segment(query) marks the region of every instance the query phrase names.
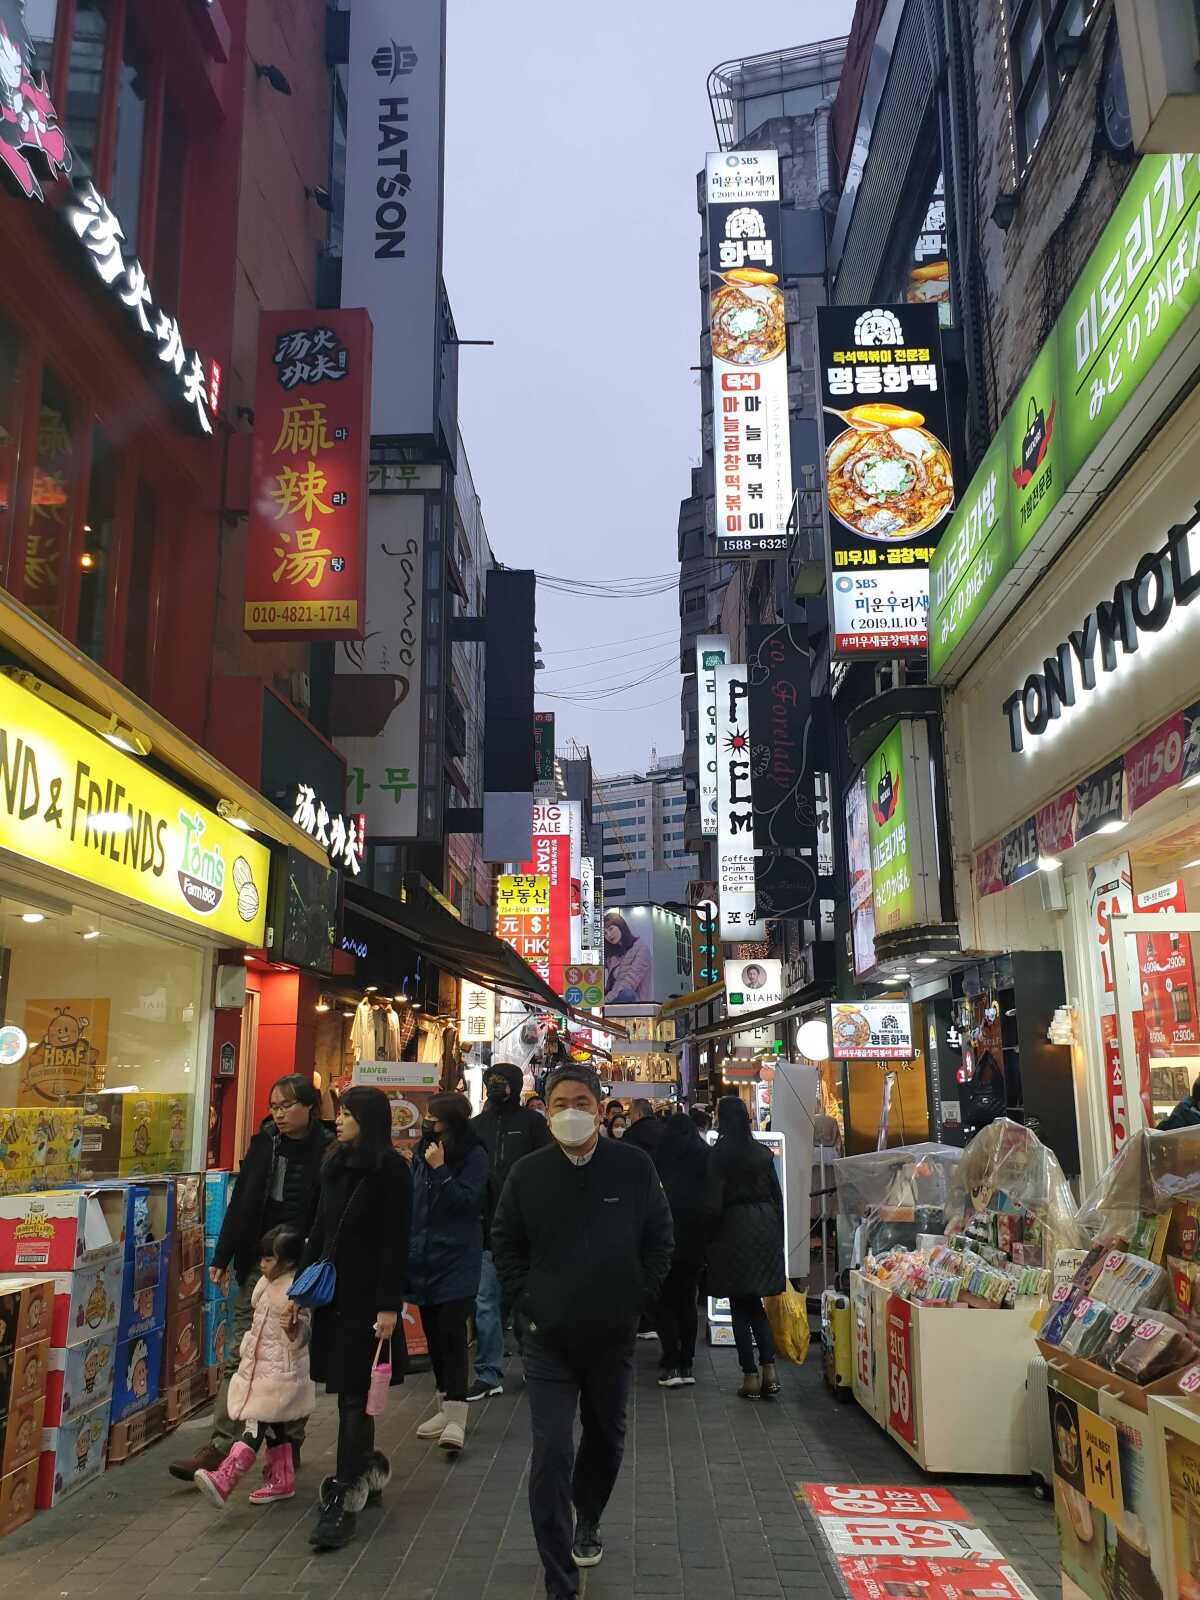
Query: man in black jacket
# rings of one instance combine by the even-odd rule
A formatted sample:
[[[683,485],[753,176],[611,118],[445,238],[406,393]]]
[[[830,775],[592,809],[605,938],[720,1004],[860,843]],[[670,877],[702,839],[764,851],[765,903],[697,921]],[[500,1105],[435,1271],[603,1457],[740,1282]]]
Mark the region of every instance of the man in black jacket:
[[[652,1157],[660,1139],[663,1125],[660,1119],[655,1115],[653,1102],[644,1097],[634,1097],[631,1102],[629,1126],[624,1136],[624,1143],[639,1148]]]
[[[532,1425],[532,1455],[529,1488],[531,1518],[551,1600],[573,1600],[579,1589],[578,1568],[595,1566],[604,1554],[598,1526],[620,1468],[638,1317],[653,1303],[672,1261],[673,1233],[670,1209],[653,1165],[644,1153],[619,1141],[598,1138],[602,1093],[592,1069],[572,1065],[551,1074],[546,1097],[553,1146],[521,1160],[509,1175],[492,1223],[492,1250],[503,1290],[521,1338]],[[576,1409],[583,1420],[578,1454],[573,1446]]]
[[[212,1435],[192,1456],[171,1462],[168,1469],[174,1477],[190,1482],[197,1470],[215,1471],[243,1432],[242,1424],[231,1421],[227,1411],[228,1380],[237,1368],[242,1339],[252,1323],[252,1293],[259,1279],[260,1242],[268,1230],[286,1222],[307,1236],[315,1218],[322,1160],[332,1137],[320,1119],[321,1095],[310,1080],[300,1074],[289,1074],[272,1084],[268,1101],[269,1117],[251,1141],[243,1158],[209,1269],[210,1280],[227,1294],[232,1272],[237,1282],[237,1295],[227,1351],[226,1373],[216,1400]],[[297,1461],[306,1430],[303,1420],[283,1425]]]
[[[518,1160],[551,1142],[545,1118],[519,1104],[524,1081],[521,1070],[513,1064],[499,1063],[489,1068],[485,1078],[486,1108],[470,1122],[472,1130],[488,1151],[490,1167],[483,1208],[484,1254],[475,1312],[475,1379],[466,1392],[468,1402],[503,1394],[504,1328],[500,1285],[490,1247],[490,1226],[509,1172]]]

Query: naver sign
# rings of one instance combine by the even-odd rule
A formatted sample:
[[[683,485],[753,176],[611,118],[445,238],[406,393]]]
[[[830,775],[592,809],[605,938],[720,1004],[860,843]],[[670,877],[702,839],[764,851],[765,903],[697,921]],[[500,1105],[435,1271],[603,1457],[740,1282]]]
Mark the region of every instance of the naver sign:
[[[1039,738],[1079,697],[1096,689],[1098,665],[1106,674],[1115,671],[1123,658],[1138,651],[1140,635],[1162,633],[1178,610],[1188,606],[1200,592],[1200,519],[1172,527],[1162,548],[1142,555],[1132,575],[1117,583],[1111,600],[1099,602],[1042,663],[1041,671],[1033,672],[1003,703],[1012,752],[1022,752],[1027,737]]]

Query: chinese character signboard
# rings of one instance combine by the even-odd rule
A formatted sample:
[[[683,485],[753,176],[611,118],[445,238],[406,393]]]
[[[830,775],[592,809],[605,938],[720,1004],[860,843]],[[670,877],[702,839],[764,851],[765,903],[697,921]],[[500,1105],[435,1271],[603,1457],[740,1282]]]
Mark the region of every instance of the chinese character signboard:
[[[419,492],[369,495],[367,567],[369,590],[368,630],[363,643],[343,642],[336,646],[332,706],[333,737],[347,764],[347,809],[364,814],[373,840],[415,837],[419,826],[421,671],[425,497]]]
[[[716,669],[730,662],[730,641],[725,635],[703,634],[698,636],[696,666],[700,746],[699,801],[702,833],[707,836],[716,836],[717,826]]]
[[[297,786],[292,821],[326,850],[333,866],[354,876],[359,876],[365,848],[365,816],[349,816],[338,813],[331,814],[311,784],[302,783]]]
[[[1017,392],[936,556],[932,576],[930,670],[941,675],[993,600],[1010,570],[1026,562],[1044,563],[1077,512],[1070,493],[1079,479],[1090,495],[1100,491],[1141,443],[1142,431],[1122,417],[1135,395],[1144,399],[1175,380],[1173,341],[1200,300],[1200,155],[1148,155],[1139,162],[1025,382]]]
[[[511,946],[545,981],[549,982],[550,962],[549,913],[550,887],[549,877],[527,874],[501,874],[496,878],[496,936]]]
[[[908,1002],[888,1000],[880,1001],[830,1002],[831,1058],[835,1060],[910,1060],[914,1054],[912,1030],[912,1008]]]
[[[713,386],[718,547],[721,556],[749,556],[788,548],[792,497],[785,305],[782,283],[779,162],[776,151],[711,153],[706,159],[706,214]]]
[[[495,1031],[496,998],[493,991],[473,982],[463,980],[460,987],[460,1003],[459,1036],[463,1047],[492,1042]]]
[[[255,411],[255,431],[247,555],[244,627],[252,637],[339,639],[363,639],[365,625],[367,492],[366,477],[370,432],[371,322],[365,310],[309,311],[260,314]]]
[[[720,938],[727,941],[760,940],[767,936],[756,910],[753,800],[752,796],[747,671],[743,665],[726,665],[715,668],[716,707],[718,886]]]
[[[840,655],[895,654],[926,649],[930,562],[955,496],[936,305],[903,305],[886,307],[818,307],[819,379],[825,459],[825,501],[828,529],[833,648]]]

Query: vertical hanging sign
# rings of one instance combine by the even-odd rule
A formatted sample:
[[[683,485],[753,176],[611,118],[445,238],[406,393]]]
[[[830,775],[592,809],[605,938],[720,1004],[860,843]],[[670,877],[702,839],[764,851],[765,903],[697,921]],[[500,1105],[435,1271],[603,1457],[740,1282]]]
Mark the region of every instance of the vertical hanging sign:
[[[782,285],[779,159],[775,150],[715,153],[706,157],[706,217],[713,386],[718,554],[749,557],[787,549],[793,496],[791,466],[785,303]]]
[[[703,634],[698,637],[696,665],[700,754],[699,761],[699,799],[702,835],[715,836],[717,831],[716,669],[730,661],[730,647],[727,635]]]
[[[755,872],[747,668],[738,664],[716,667],[716,703],[718,891],[720,938],[727,941],[753,941],[765,939],[766,931],[756,912]]]
[[[247,545],[244,626],[250,637],[339,640],[362,640],[365,627],[367,487],[366,480],[369,450],[372,326],[366,310],[309,311],[260,313],[255,396],[255,427]]]

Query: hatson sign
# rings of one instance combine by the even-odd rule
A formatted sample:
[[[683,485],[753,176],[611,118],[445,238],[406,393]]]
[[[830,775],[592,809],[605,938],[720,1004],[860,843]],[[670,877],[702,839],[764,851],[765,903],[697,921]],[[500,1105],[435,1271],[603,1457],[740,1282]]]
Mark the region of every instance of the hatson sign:
[[[1111,598],[1100,601],[1042,663],[1041,670],[1028,675],[1024,683],[1002,703],[1013,753],[1026,749],[1026,739],[1037,741],[1071,709],[1086,703],[1079,696],[1091,694],[1098,687],[1097,663],[1106,675],[1115,671],[1122,659],[1136,654],[1143,635],[1159,634],[1179,622],[1179,613],[1200,594],[1200,518],[1170,528],[1164,546],[1141,556],[1131,576],[1118,582]]]

